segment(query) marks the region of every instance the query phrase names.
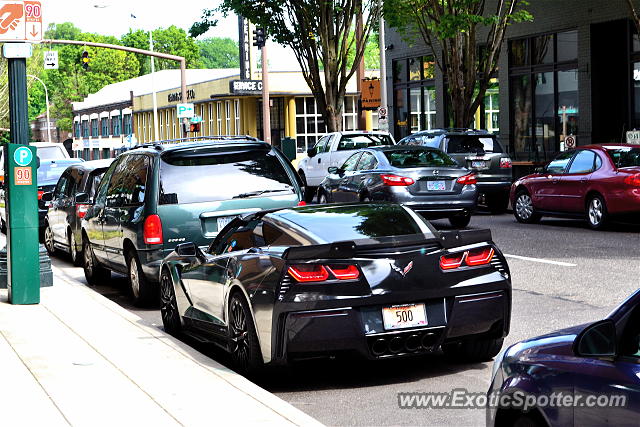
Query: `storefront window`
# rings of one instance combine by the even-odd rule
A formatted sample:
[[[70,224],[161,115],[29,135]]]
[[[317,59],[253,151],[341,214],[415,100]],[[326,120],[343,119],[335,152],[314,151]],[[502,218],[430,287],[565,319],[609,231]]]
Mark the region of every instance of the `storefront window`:
[[[529,65],[529,39],[522,39],[520,40],[515,40],[510,43],[510,66],[515,67],[524,66]]]
[[[516,154],[530,151],[531,131],[531,109],[532,105],[531,96],[530,75],[516,77],[511,80],[513,123],[513,130],[514,150]]]
[[[423,57],[423,79],[427,80],[430,79],[435,79],[435,66],[436,68],[435,60],[433,56],[427,56]]]
[[[406,89],[395,89],[394,111],[395,129],[395,133],[396,139],[403,138],[409,134],[408,112],[407,105],[406,93]]]
[[[409,58],[409,81],[417,81],[422,80],[421,72],[422,66],[422,60],[421,56],[416,58]]]
[[[533,60],[534,64],[549,64],[554,62],[553,35],[542,35],[544,36],[535,37],[533,40]]]
[[[558,114],[559,130],[561,131],[560,140],[562,141],[569,135],[578,135],[578,74],[577,70],[568,70],[557,72],[558,96]]]
[[[573,61],[577,60],[578,48],[578,34],[575,30],[573,31],[565,32],[557,34],[557,61],[560,62]]]
[[[555,138],[554,101],[554,81],[552,72],[545,73],[538,73],[534,75],[535,87],[534,91],[535,95],[534,101],[535,103],[535,137],[536,150],[540,153],[551,152],[556,151],[554,143]]]
[[[393,79],[394,83],[402,83],[406,82],[407,78],[406,73],[405,62],[404,60],[400,60],[398,61],[394,61],[393,64]]]
[[[633,77],[632,75],[633,83],[633,94],[635,102],[634,113],[634,117],[636,125],[640,124],[640,62],[635,62],[633,65]]]
[[[485,95],[484,100],[484,104],[485,128],[490,132],[495,133],[499,133],[499,90],[496,84],[488,89]]]

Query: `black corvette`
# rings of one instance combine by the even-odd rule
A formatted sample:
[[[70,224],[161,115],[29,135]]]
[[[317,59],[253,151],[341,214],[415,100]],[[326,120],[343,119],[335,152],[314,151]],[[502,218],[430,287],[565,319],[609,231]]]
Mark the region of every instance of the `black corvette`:
[[[378,359],[426,353],[442,348],[446,354],[462,360],[486,360],[498,353],[509,330],[511,305],[511,285],[509,269],[503,255],[492,241],[490,230],[437,231],[412,210],[396,204],[360,204],[310,206],[262,212],[235,219],[222,230],[205,252],[191,243],[180,244],[164,261],[161,270],[161,311],[165,330],[172,334],[187,333],[219,345],[230,353],[236,369],[247,372],[266,364],[281,364],[296,358],[352,352],[369,359]]]

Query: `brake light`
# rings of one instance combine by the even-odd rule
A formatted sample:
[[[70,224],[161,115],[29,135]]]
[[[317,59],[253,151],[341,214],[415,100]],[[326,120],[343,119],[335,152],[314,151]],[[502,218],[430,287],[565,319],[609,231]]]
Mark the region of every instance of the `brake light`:
[[[474,266],[488,264],[491,260],[494,254],[494,249],[490,247],[483,247],[485,248],[476,249],[468,251],[465,261],[468,266]]]
[[[81,219],[84,218],[90,206],[91,205],[83,204],[77,204],[76,207],[76,216]]]
[[[143,236],[145,244],[163,244],[163,236],[161,219],[158,215],[154,214],[149,216],[145,220],[143,228]]]
[[[510,158],[506,157],[507,158],[501,158],[500,161],[500,168],[512,168],[512,161]]]
[[[305,206],[308,204],[304,201],[299,201],[297,205],[298,206]]]
[[[340,265],[331,265],[327,267],[331,273],[339,280],[353,280],[359,278],[359,272],[358,268],[354,265],[346,265],[348,266]]]
[[[412,185],[416,182],[412,178],[406,177],[390,174],[382,174],[381,178],[384,184],[388,186],[407,186]]]
[[[288,272],[296,281],[301,282],[314,282],[325,281],[329,278],[329,274],[327,270],[323,265],[313,264],[302,264],[300,265],[294,265],[289,267]]]
[[[38,200],[41,200],[44,193],[44,191],[40,190],[37,192],[38,198]]]
[[[627,176],[624,180],[625,183],[632,186],[640,187],[640,173],[638,173],[631,175]]]
[[[475,184],[477,183],[477,179],[475,174],[471,173],[460,177],[455,181],[458,183],[464,185],[470,185]]]
[[[476,266],[489,264],[494,256],[495,252],[493,247],[488,246],[462,252],[444,255],[440,257],[440,266],[442,270],[447,270],[459,268],[464,264],[471,267]]]

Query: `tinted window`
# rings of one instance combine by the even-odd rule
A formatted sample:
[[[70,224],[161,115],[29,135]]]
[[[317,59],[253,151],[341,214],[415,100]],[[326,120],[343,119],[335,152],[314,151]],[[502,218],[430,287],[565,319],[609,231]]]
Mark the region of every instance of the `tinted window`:
[[[370,170],[375,169],[376,165],[377,165],[377,161],[374,155],[370,153],[364,152],[358,163],[357,170]]]
[[[421,234],[422,230],[413,218],[401,206],[393,204],[384,204],[380,205],[356,205],[321,207],[313,207],[281,211],[276,215],[300,226],[324,241],[328,242],[376,238],[405,235]]]
[[[480,153],[484,152],[495,153],[501,153],[503,152],[502,148],[495,138],[490,136],[462,135],[451,135],[446,137],[448,142],[447,149],[447,153]]]
[[[457,166],[457,164],[450,156],[438,150],[411,150],[385,151],[384,153],[391,166],[399,168],[426,167]]]
[[[637,306],[634,310],[626,324],[622,337],[621,344],[621,354],[627,356],[636,357],[640,357],[640,306]]]
[[[362,153],[355,153],[346,160],[342,167],[343,171],[351,171],[355,170],[358,160],[361,154]]]
[[[595,155],[596,154],[589,150],[581,150],[575,157],[569,169],[568,173],[586,173],[590,172],[594,170]]]
[[[123,163],[124,157],[121,157],[113,163],[104,175],[96,192],[97,194],[96,198],[96,202],[104,203],[106,196],[111,185],[111,178],[118,167]]]
[[[106,169],[98,169],[91,172],[88,177],[86,182],[84,191],[89,195],[90,200],[94,200],[95,195],[100,183],[102,178],[106,171]]]
[[[60,146],[48,146],[46,147],[37,147],[37,156],[41,159],[64,159],[69,157],[65,155],[64,147]]]
[[[230,149],[208,148],[170,151],[162,156],[161,169],[161,204],[176,203],[193,203],[225,200],[255,196],[269,196],[279,193],[295,193],[294,186],[283,164],[274,152],[267,149],[242,149],[242,151],[227,151]]]
[[[608,152],[614,163],[618,168],[629,167],[635,167],[640,166],[640,148],[622,147],[621,148],[608,150]]]
[[[367,134],[365,135],[343,135],[341,138],[337,148],[338,151],[347,150],[351,150],[376,146],[387,145],[393,145],[393,142],[388,135],[383,135]]]
[[[575,152],[571,151],[567,152],[561,154],[555,159],[547,165],[546,170],[547,173],[556,174],[564,173],[565,169],[566,169],[567,165]]]
[[[330,139],[330,137],[328,136],[324,136],[326,137],[323,137],[317,142],[315,146],[316,150],[316,153],[322,153],[326,151],[328,151],[327,143]]]
[[[67,161],[42,162],[38,168],[37,173],[37,181],[38,185],[51,185],[56,183],[67,167],[73,164],[77,164],[79,161],[69,160],[65,160]]]
[[[142,203],[144,200],[146,189],[149,161],[148,157],[143,155],[128,155],[123,158],[115,169],[107,191],[107,200],[111,206],[118,206]]]
[[[54,198],[58,199],[65,195],[67,188],[69,184],[69,176],[70,175],[66,174],[60,178],[56,186],[54,193]]]
[[[260,235],[256,241],[256,236],[254,233],[254,229],[263,221],[259,220],[255,220],[244,225],[230,229],[218,242],[214,249],[214,253],[219,255],[225,253],[246,250],[251,248],[264,246],[264,241]]]

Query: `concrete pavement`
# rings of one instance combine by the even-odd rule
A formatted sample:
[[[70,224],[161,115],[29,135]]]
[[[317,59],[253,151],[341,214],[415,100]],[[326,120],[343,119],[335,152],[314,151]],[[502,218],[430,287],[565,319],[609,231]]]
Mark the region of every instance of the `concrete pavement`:
[[[41,305],[17,306],[8,303],[6,290],[0,291],[0,359],[2,366],[0,377],[0,423],[4,426],[113,426],[226,425],[231,423],[271,425],[320,425],[317,421],[287,403],[157,328],[151,327],[135,315],[87,287],[84,283],[71,279],[54,266],[54,287],[41,289]]]

